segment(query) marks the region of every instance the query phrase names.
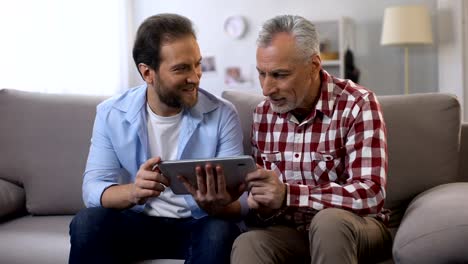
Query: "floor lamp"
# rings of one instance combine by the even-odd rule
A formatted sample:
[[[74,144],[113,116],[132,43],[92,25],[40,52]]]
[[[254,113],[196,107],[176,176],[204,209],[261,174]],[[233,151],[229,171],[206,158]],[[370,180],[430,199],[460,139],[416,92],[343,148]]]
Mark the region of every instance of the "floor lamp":
[[[431,21],[427,7],[420,5],[416,5],[412,6],[398,6],[385,8],[381,41],[381,45],[389,45],[404,46],[404,59],[405,81],[405,94],[409,94],[409,78],[408,55],[409,46],[419,44],[433,44]]]

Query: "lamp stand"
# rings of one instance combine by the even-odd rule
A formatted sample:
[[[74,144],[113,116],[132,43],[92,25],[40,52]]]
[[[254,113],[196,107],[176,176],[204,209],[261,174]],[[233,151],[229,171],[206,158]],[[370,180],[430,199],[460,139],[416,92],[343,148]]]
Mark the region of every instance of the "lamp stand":
[[[408,56],[408,47],[404,47],[404,63],[405,87],[405,91],[404,89],[405,95],[407,95],[409,94],[409,73]]]

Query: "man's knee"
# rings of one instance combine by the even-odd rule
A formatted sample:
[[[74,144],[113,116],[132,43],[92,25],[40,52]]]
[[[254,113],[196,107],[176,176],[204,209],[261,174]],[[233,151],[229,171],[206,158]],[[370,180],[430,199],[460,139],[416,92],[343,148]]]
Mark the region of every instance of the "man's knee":
[[[309,239],[312,240],[315,235],[326,237],[341,236],[354,237],[355,228],[353,226],[352,215],[353,213],[340,209],[333,208],[329,208],[320,211],[316,214],[311,222],[309,232]]]
[[[70,224],[70,235],[72,238],[77,235],[82,234],[88,234],[97,233],[96,230],[102,230],[115,220],[115,216],[118,212],[117,210],[100,207],[92,207],[83,209],[77,213],[73,219]]]
[[[239,235],[235,240],[233,246],[233,253],[234,255],[234,251],[239,252],[243,252],[247,249],[254,250],[254,248],[262,242],[259,238],[257,233],[259,232],[257,231],[249,231]]]
[[[265,256],[267,253],[263,251],[270,248],[264,245],[265,241],[261,235],[262,231],[256,230],[252,230],[254,231],[249,231],[238,236],[234,242],[232,247],[231,258],[231,263],[235,264],[239,264],[262,263],[262,256]]]
[[[340,225],[347,224],[351,221],[349,221],[350,214],[354,214],[352,213],[341,209],[333,208],[328,208],[323,210],[322,210],[317,213],[312,220],[311,223],[310,227],[323,226],[335,226]]]

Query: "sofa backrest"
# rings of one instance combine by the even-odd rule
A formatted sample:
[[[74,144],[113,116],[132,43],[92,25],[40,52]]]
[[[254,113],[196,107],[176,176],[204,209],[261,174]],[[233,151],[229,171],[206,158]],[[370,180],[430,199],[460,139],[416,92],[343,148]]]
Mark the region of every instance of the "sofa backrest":
[[[459,163],[459,176],[461,181],[463,181],[468,182],[468,123],[464,122],[466,123],[462,123],[460,148]]]
[[[388,96],[379,97],[387,125],[388,141],[389,163],[386,207],[393,209],[393,225],[397,225],[403,215],[407,205],[415,196],[424,191],[441,184],[459,181],[458,168],[461,120],[460,107],[458,100],[453,95],[432,93],[434,94],[424,94]]]
[[[89,148],[96,105],[105,98],[101,97],[70,95],[56,95],[26,92],[5,89],[0,91],[0,118],[1,122],[0,137],[0,178],[24,186],[26,193],[26,209],[33,214],[73,214],[83,207],[81,190],[83,173]],[[436,185],[460,180],[457,173],[460,129],[460,107],[458,101],[452,96],[444,94],[418,94],[416,95],[379,96],[388,130],[388,140],[389,162],[386,207],[393,210],[395,223],[398,224],[408,202],[418,194]],[[246,154],[251,154],[250,135],[253,108],[264,98],[260,95],[233,91],[225,91],[222,96],[234,104],[239,113],[244,134],[244,149]]]
[[[55,95],[2,89],[0,93],[0,118],[1,122],[0,137],[0,178],[24,186],[26,193],[26,207],[29,213],[40,215],[47,214],[71,214],[75,213],[84,206],[82,200],[82,177],[89,148],[96,106],[104,97],[81,96],[75,95]]]
[[[383,96],[378,97],[382,107],[384,117],[387,127],[389,161],[387,191],[387,195],[385,207],[392,210],[392,214],[390,226],[398,225],[410,200],[423,191],[440,184],[458,181],[458,156],[460,125],[460,105],[456,98],[448,94],[433,94],[426,94]],[[239,113],[244,134],[244,149],[247,155],[251,153],[250,140],[250,134],[252,119],[252,114],[255,106],[265,97],[258,95],[230,90],[225,90],[221,96],[232,102],[236,107]]]

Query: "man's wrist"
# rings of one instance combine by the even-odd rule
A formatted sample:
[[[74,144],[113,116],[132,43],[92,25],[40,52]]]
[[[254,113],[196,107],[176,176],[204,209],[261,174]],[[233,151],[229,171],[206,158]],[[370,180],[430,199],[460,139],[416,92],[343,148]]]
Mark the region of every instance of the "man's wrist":
[[[101,205],[106,208],[125,209],[130,208],[136,204],[131,200],[132,196],[132,187],[130,184],[122,185],[114,184],[109,186],[105,189],[101,195]]]

